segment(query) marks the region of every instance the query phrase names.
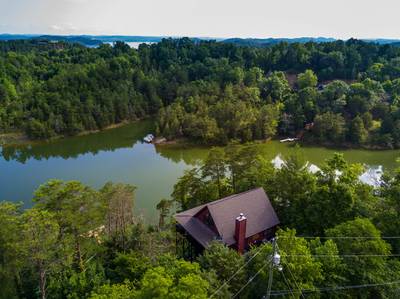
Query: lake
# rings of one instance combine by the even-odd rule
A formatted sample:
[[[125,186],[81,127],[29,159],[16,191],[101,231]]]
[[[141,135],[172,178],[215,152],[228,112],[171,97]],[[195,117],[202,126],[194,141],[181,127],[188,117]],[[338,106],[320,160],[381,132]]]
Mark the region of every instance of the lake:
[[[146,42],[140,41],[142,42],[124,42],[132,48],[137,49],[138,49],[141,44],[146,44],[150,45],[156,43],[154,42]],[[113,46],[114,46],[115,42],[105,42],[105,43],[110,45]]]
[[[35,143],[30,145],[10,146],[1,148],[0,159],[0,200],[23,201],[26,206],[31,206],[31,200],[34,190],[41,184],[52,178],[67,180],[77,180],[96,188],[101,188],[107,181],[129,183],[137,186],[135,206],[136,214],[140,214],[149,222],[155,222],[157,218],[156,204],[163,198],[169,198],[174,184],[184,171],[200,163],[207,155],[209,148],[188,146],[146,144],[142,142],[142,138],[149,133],[154,132],[153,121],[147,120],[130,124],[125,126],[88,135],[72,137],[46,142]],[[335,152],[343,152],[346,159],[350,162],[360,162],[372,167],[382,166],[384,170],[392,170],[396,165],[395,161],[400,155],[400,150],[371,151],[367,150],[337,150],[318,147],[303,147],[301,150],[305,159],[318,166]],[[271,160],[279,155],[285,156],[294,150],[292,144],[275,141],[270,141],[260,145],[265,156]]]

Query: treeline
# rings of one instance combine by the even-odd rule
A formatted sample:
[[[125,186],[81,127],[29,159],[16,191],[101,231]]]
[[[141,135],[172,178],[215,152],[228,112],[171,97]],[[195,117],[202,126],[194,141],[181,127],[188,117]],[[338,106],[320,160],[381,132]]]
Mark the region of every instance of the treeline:
[[[59,44],[49,45],[50,49],[44,50],[35,47],[30,51],[4,51],[0,57],[0,130],[4,132],[23,129],[30,138],[47,138],[57,135],[75,135],[83,131],[102,129],[110,125],[127,120],[135,120],[156,112],[162,106],[162,102],[155,90],[155,81],[153,77],[144,75],[140,68],[140,61],[138,52],[129,48],[126,44],[118,43],[113,47],[104,45],[96,49],[92,49],[77,45],[58,48]],[[24,48],[25,40],[20,47]]]
[[[230,140],[237,139],[243,141],[268,138],[277,135],[306,135],[314,142],[354,143],[361,145],[384,147],[398,147],[398,107],[400,67],[400,48],[390,45],[380,45],[354,40],[325,43],[280,43],[267,48],[247,47],[209,41],[193,41],[187,38],[177,39],[166,39],[157,44],[142,45],[136,50],[123,43],[92,48],[62,43],[45,43],[41,41],[18,41],[0,42],[0,131],[24,130],[31,138],[48,138],[55,135],[73,135],[83,131],[100,129],[121,121],[137,119],[159,112],[158,123],[158,132],[171,138],[183,136],[202,143],[226,143]]]
[[[399,298],[400,264],[399,258],[400,212],[398,201],[400,187],[400,170],[386,175],[381,187],[375,190],[357,180],[363,166],[356,164],[348,164],[339,154],[326,161],[317,174],[310,173],[300,155],[296,152],[286,158],[283,167],[277,170],[260,154],[255,146],[231,145],[225,149],[213,148],[204,164],[185,173],[175,185],[171,200],[161,200],[157,207],[160,213],[159,225],[146,225],[133,213],[135,188],[129,185],[109,183],[97,191],[78,182],[50,181],[39,187],[34,196],[34,207],[23,211],[19,204],[0,202],[0,298],[90,298],[95,299],[176,298],[260,298],[267,294],[272,244],[268,242],[241,255],[217,241],[212,244],[192,262],[182,259],[189,254],[182,246],[176,246],[175,224],[170,217],[173,206],[180,210],[208,202],[223,196],[257,187],[264,187],[281,221],[281,228],[277,234],[277,249],[281,257],[281,270],[273,268],[272,294],[286,298],[302,298],[306,295],[315,298]]]
[[[214,82],[192,82],[178,90],[178,96],[175,102],[167,107],[161,109],[158,115],[158,132],[169,138],[186,137],[196,142],[214,144],[226,144],[233,139],[243,142],[259,139],[266,139],[281,136],[299,137],[308,142],[332,145],[350,145],[379,148],[398,148],[400,144],[400,111],[399,107],[400,79],[388,80],[381,82],[369,78],[361,79],[357,82],[349,83],[339,80],[318,84],[318,79],[313,71],[308,70],[295,76],[295,84],[291,86],[284,72],[277,71],[265,76],[260,68],[252,68],[246,73],[242,73],[237,83],[222,87]]]
[[[174,187],[173,200],[184,210],[226,196],[258,187],[264,188],[281,222],[281,229],[277,234],[277,244],[282,260],[282,272],[275,268],[273,272],[274,281],[272,293],[287,298],[302,298],[309,296],[313,298],[398,298],[400,294],[397,284],[400,276],[400,262],[398,258],[400,247],[399,211],[398,206],[400,179],[400,169],[385,174],[380,187],[375,189],[361,182],[358,178],[365,168],[360,164],[348,164],[339,153],[324,162],[317,174],[309,170],[309,165],[302,157],[301,151],[295,150],[287,157],[281,168],[274,167],[270,161],[265,159],[256,145],[239,146],[234,144],[224,148],[213,148],[202,165],[186,171]],[[205,267],[209,270],[215,270],[219,278],[226,282],[245,263],[249,261],[258,250],[266,254],[258,258],[235,277],[238,281],[229,280],[229,291],[236,295],[247,282],[251,282],[242,292],[240,298],[262,298],[267,292],[269,269],[268,263],[273,246],[269,243],[255,248],[248,255],[234,258],[235,254],[222,246],[215,244],[208,248],[199,260],[201,265],[206,258]]]

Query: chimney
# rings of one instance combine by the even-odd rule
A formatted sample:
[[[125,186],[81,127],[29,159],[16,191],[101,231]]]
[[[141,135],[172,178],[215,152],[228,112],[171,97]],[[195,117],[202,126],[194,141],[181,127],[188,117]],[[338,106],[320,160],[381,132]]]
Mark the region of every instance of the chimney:
[[[236,218],[235,225],[235,239],[237,243],[237,251],[242,254],[244,251],[245,247],[246,227],[247,218],[245,217],[243,213],[239,213],[241,214]]]

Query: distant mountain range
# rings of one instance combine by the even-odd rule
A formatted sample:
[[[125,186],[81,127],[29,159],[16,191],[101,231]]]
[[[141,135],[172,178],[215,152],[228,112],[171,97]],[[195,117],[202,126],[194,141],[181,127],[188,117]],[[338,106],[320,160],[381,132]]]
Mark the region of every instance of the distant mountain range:
[[[266,46],[276,44],[281,42],[296,43],[303,43],[310,42],[310,41],[319,43],[336,41],[335,40],[337,39],[332,38],[316,37],[318,38],[306,37],[302,37],[298,38],[267,38],[263,39],[257,38],[234,38],[224,39],[223,42],[227,43],[231,43],[240,45],[255,46]]]
[[[153,43],[161,41],[164,38],[168,38],[171,36],[135,36],[113,35],[51,35],[29,34],[0,34],[0,41],[3,40],[37,39],[42,40],[71,42],[79,43],[86,46],[97,46],[103,43],[110,43],[118,41],[140,43]],[[282,38],[229,38],[225,39],[221,38],[205,37],[191,37],[192,40],[200,41],[201,40],[214,40],[221,42],[235,44],[245,46],[256,46],[261,47],[273,45],[281,42],[296,43],[317,42],[317,43],[332,42],[338,40],[333,38],[317,37]],[[400,39],[363,39],[364,41],[382,44],[394,44],[400,47]],[[172,38],[180,38],[178,37],[172,36]]]
[[[322,37],[301,37],[297,38],[267,38],[263,39],[253,38],[235,38],[223,39],[222,42],[235,44],[247,46],[268,46],[276,44],[281,42],[294,43],[301,43],[314,42],[318,43],[333,42],[338,40],[338,39]],[[393,44],[400,45],[400,40],[396,39],[360,39],[366,42],[381,44]]]
[[[27,39],[36,40],[61,41],[78,43],[87,46],[97,46],[103,43],[111,43],[115,42],[120,41],[128,43],[155,43],[160,42],[163,38],[168,38],[171,36],[137,36],[107,35],[41,35],[37,34],[33,35],[27,34],[0,34],[0,41],[13,40],[29,40]],[[200,41],[201,40],[213,40],[222,41],[222,39],[214,38],[201,38],[193,37],[192,40]],[[173,38],[179,38],[177,37],[172,37]]]

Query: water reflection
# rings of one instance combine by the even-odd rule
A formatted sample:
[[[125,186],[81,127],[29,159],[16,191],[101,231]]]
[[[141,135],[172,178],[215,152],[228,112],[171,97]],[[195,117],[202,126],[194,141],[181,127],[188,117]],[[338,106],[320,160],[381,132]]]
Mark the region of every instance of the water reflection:
[[[210,148],[202,147],[175,145],[157,145],[141,143],[142,138],[149,133],[154,133],[154,123],[150,120],[135,123],[115,129],[81,137],[75,137],[23,146],[9,146],[1,148],[0,165],[0,200],[24,201],[30,207],[33,192],[39,185],[50,179],[77,180],[98,189],[108,181],[129,183],[138,186],[135,203],[135,210],[146,218],[156,222],[157,216],[156,204],[163,198],[168,198],[173,190],[173,186],[186,170],[199,165],[207,156]],[[381,170],[393,170],[396,166],[395,160],[399,155],[400,151],[339,150],[308,146],[301,148],[302,159],[309,162],[308,167],[311,172],[317,172],[320,166],[337,151],[342,152],[349,163],[362,163],[370,166],[359,180],[379,182],[380,178],[375,176]],[[277,141],[271,141],[259,145],[264,158],[270,161],[274,160],[278,165],[282,165],[283,159],[293,153],[293,146]],[[377,172],[372,171],[376,168]]]
[[[179,145],[156,145],[155,147],[156,153],[172,162],[176,163],[180,163],[182,162],[186,164],[191,166],[195,166],[201,164],[207,156],[210,148],[206,147],[199,147]]]
[[[150,121],[141,121],[117,128],[83,136],[77,136],[45,142],[34,143],[29,145],[7,146],[1,148],[1,154],[4,160],[9,161],[16,161],[23,163],[30,159],[39,160],[47,160],[51,158],[64,158],[62,159],[76,158],[81,155],[89,153],[95,155],[102,151],[113,151],[122,148],[130,148],[147,133],[153,130],[153,123]]]

